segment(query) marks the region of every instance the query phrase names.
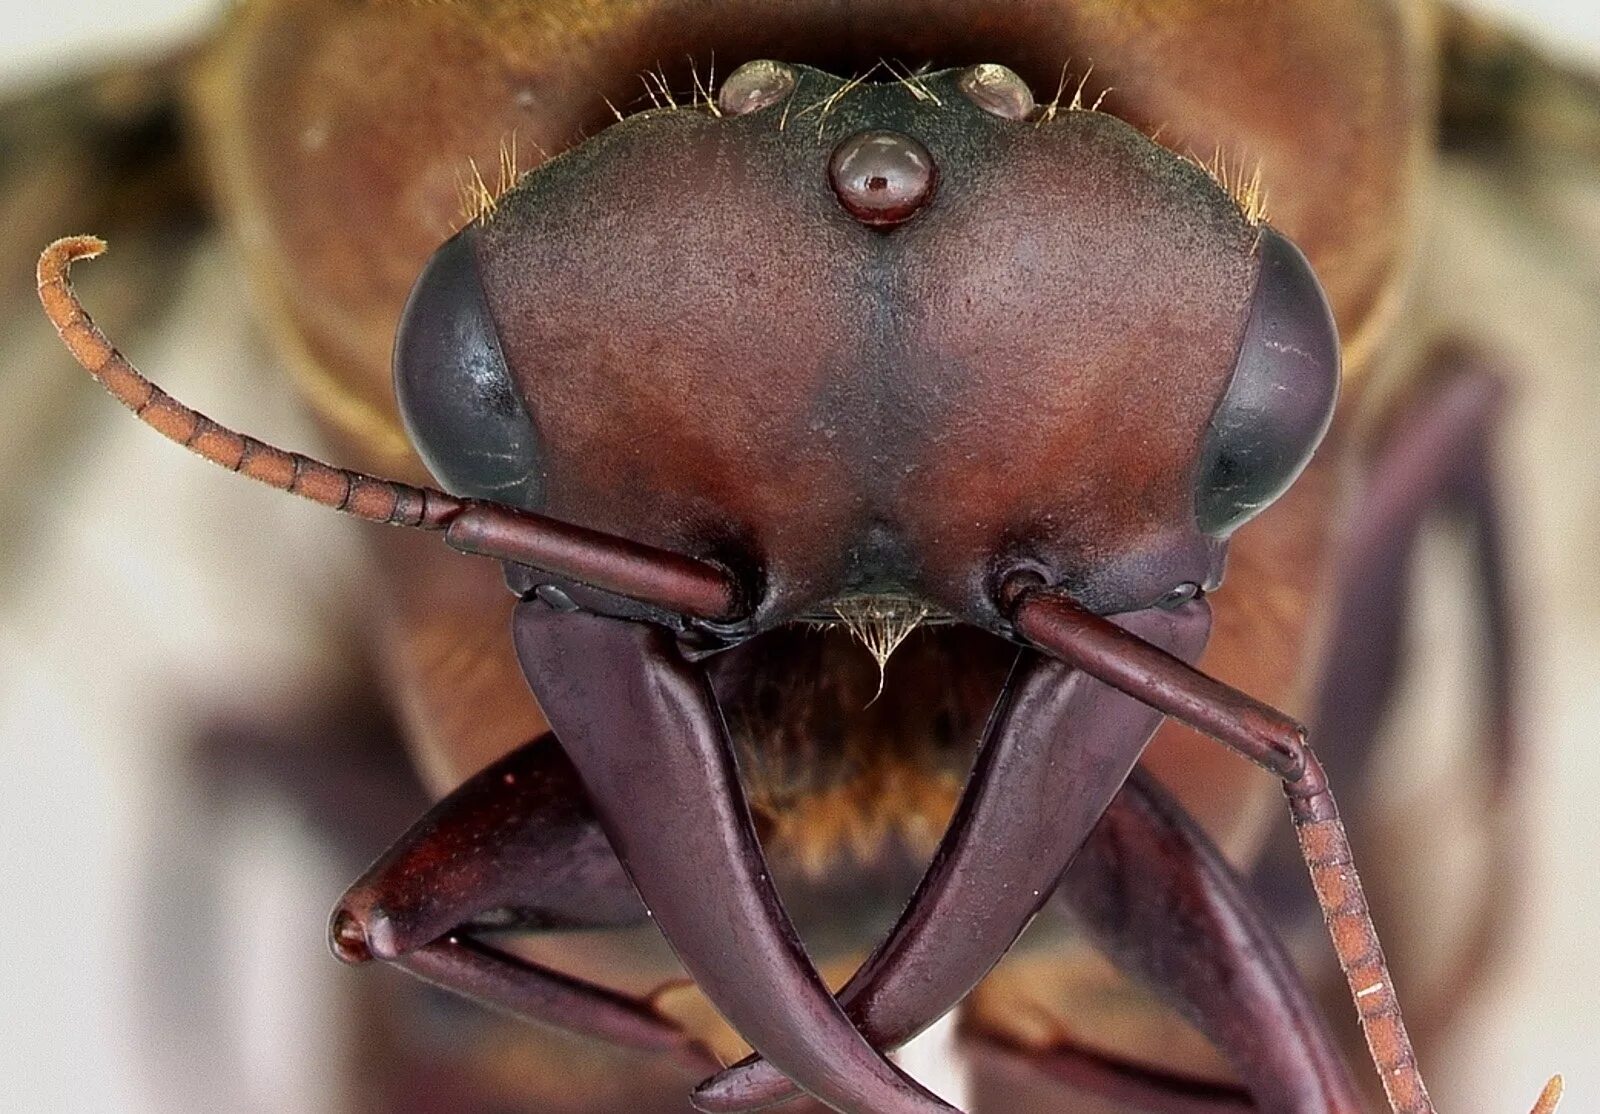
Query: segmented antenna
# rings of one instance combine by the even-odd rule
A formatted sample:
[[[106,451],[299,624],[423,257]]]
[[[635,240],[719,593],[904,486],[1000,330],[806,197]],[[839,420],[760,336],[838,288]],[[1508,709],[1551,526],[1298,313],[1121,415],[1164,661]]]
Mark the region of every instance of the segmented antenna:
[[[1299,781],[1285,783],[1296,833],[1340,966],[1352,995],[1371,1057],[1378,1070],[1392,1110],[1399,1114],[1434,1114],[1434,1108],[1418,1068],[1383,952],[1354,862],[1348,838],[1319,760],[1307,749],[1305,773]],[[1531,1114],[1554,1114],[1563,1092],[1563,1078],[1559,1074],[1548,1080]]]
[[[1356,1007],[1372,1060],[1379,1073],[1393,1114],[1435,1114],[1410,1041],[1381,944],[1354,865],[1351,848],[1323,768],[1305,740],[1305,729],[1287,716],[1210,677],[1172,655],[1083,608],[1063,594],[1042,588],[1035,573],[1015,574],[1002,590],[1002,606],[1010,611],[1019,632],[1032,644],[1111,686],[1216,739],[1283,779],[1299,843],[1340,965]],[[1553,1114],[1562,1092],[1561,1076],[1549,1080],[1532,1114]]]
[[[46,313],[75,359],[139,419],[164,436],[221,467],[316,503],[373,522],[435,530],[444,530],[466,505],[463,500],[437,489],[415,486],[329,465],[297,452],[287,451],[224,426],[173,398],[132,366],[93,322],[70,287],[69,270],[73,262],[102,255],[107,245],[97,237],[81,236],[60,239],[46,249],[38,262],[38,292]]]
[[[464,552],[522,564],[686,616],[725,621],[737,617],[743,598],[738,581],[721,566],[683,554],[501,504],[459,498],[436,488],[415,486],[333,466],[237,432],[177,401],[135,369],[95,325],[70,287],[69,270],[75,260],[99,256],[107,246],[98,237],[82,236],[61,239],[44,250],[38,265],[38,291],[45,311],[75,359],[143,422],[206,460],[281,490],[368,521],[444,532],[447,543]]]
[[[1383,950],[1355,866],[1348,838],[1320,762],[1307,750],[1305,773],[1298,781],[1284,783],[1298,839],[1339,964],[1354,1002],[1369,1051],[1394,1114],[1433,1114],[1434,1108],[1418,1067]]]

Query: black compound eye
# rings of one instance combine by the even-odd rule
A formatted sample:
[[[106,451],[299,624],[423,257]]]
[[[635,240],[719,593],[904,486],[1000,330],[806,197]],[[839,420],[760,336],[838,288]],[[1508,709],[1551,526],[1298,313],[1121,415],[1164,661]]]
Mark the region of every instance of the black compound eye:
[[[407,432],[429,470],[445,488],[455,494],[536,509],[544,491],[536,431],[511,379],[481,282],[474,247],[475,229],[468,228],[440,246],[419,276],[400,319],[394,357],[395,390]]]
[[[1293,244],[1269,228],[1261,229],[1259,277],[1236,369],[1209,425],[1199,464],[1195,494],[1197,523],[1203,532],[1219,536],[1229,534],[1277,499],[1303,471],[1330,424],[1339,388],[1341,350],[1329,304],[1307,260]]]

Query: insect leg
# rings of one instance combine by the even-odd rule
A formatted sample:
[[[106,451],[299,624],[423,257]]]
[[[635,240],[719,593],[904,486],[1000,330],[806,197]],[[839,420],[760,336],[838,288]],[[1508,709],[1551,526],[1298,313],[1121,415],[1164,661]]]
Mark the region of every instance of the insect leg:
[[[348,962],[387,960],[420,978],[506,1012],[627,1047],[667,1054],[700,1071],[713,1060],[678,1028],[642,1002],[524,961],[485,944],[473,934],[501,917],[527,928],[608,927],[640,923],[646,915],[599,829],[571,765],[548,734],[528,744],[473,777],[429,811],[344,894],[332,917],[329,940],[336,955]]]
[[[930,867],[893,931],[841,991],[838,999],[869,1040],[879,1047],[898,1047],[953,1008],[1008,950],[1047,898],[1160,723],[1158,712],[1081,673],[1034,652],[1024,652],[995,708],[961,801]],[[771,1065],[753,1057],[697,1088],[695,1104],[706,1111],[741,1111],[791,1098],[794,1087]],[[1198,658],[1210,629],[1209,607],[1200,601],[1171,612],[1148,611],[1126,619],[1144,635],[1188,658]]]
[[[1260,1110],[1294,1114],[1351,1114],[1360,1110],[1359,1097],[1334,1043],[1295,969],[1240,881],[1202,831],[1149,775],[1135,771],[1066,875],[1057,896],[1122,972],[1161,994],[1214,1043],[1233,1066],[1238,1079]]]
[[[1411,560],[1423,525],[1434,515],[1455,515],[1467,529],[1475,566],[1477,614],[1484,634],[1484,723],[1481,746],[1487,787],[1484,880],[1463,946],[1447,974],[1437,979],[1438,992],[1413,1009],[1420,1029],[1453,1015],[1489,958],[1516,897],[1521,841],[1512,791],[1517,752],[1514,680],[1515,650],[1503,559],[1503,542],[1492,460],[1492,440],[1503,408],[1504,382],[1482,357],[1452,346],[1434,353],[1424,396],[1407,406],[1378,451],[1369,483],[1350,517],[1350,537],[1341,561],[1329,641],[1312,712],[1319,753],[1333,780],[1353,785],[1375,746],[1402,667],[1404,621],[1409,613]],[[1281,910],[1304,901],[1299,865],[1287,847],[1258,866],[1254,881]]]
[[[601,824],[654,920],[706,997],[746,1040],[816,1098],[841,1111],[877,1114],[953,1111],[889,1063],[853,1026],[813,968],[776,894],[739,780],[731,742],[704,669],[685,660],[672,633],[660,627],[549,607],[527,599],[515,610],[514,635],[518,656],[536,696],[583,781]]]

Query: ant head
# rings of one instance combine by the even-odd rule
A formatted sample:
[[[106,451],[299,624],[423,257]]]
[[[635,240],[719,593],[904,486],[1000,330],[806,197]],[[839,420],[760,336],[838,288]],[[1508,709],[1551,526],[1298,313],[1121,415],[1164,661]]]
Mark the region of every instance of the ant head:
[[[395,368],[402,409],[424,459],[449,488],[722,563],[762,585],[753,624],[762,627],[856,594],[906,594],[968,622],[1001,625],[995,585],[1022,568],[1104,613],[1179,601],[1218,580],[1226,536],[1284,490],[1308,460],[1331,416],[1340,365],[1331,314],[1303,256],[1198,166],[1164,150],[1119,119],[1080,107],[1038,106],[1016,75],[994,65],[872,84],[766,61],[732,74],[713,103],[633,116],[537,169],[439,250],[415,288],[400,331]]]

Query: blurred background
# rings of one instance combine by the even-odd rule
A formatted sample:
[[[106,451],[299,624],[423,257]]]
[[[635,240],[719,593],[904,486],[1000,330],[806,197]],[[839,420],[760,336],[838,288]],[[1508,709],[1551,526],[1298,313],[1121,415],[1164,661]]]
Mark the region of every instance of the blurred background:
[[[278,792],[239,793],[238,785],[294,782],[294,753],[274,750],[327,701],[355,703],[339,630],[363,594],[350,525],[197,464],[127,418],[83,378],[53,374],[62,362],[30,301],[32,250],[17,254],[8,235],[4,264],[29,270],[0,276],[0,473],[15,481],[0,497],[0,894],[0,1109],[26,1111],[323,1111],[347,1080],[342,1065],[362,1039],[333,1000],[341,981],[321,945],[325,911],[361,863]],[[1519,590],[1526,620],[1529,763],[1524,780],[1531,853],[1518,922],[1463,1022],[1425,1064],[1441,1108],[1461,1114],[1522,1111],[1551,1070],[1569,1074],[1569,1111],[1600,1110],[1600,823],[1592,803],[1600,797],[1600,591],[1600,151],[1588,161],[1551,163],[1514,185],[1465,164],[1446,167],[1425,249],[1430,314],[1495,341],[1524,367],[1506,457]],[[246,295],[225,253],[203,245],[164,291],[121,291],[106,273],[86,270],[80,285],[109,331],[159,306],[169,327],[139,347],[140,361],[176,394],[286,445],[316,442],[249,317]],[[203,32],[225,5],[205,0],[80,0],[67,6],[0,0],[0,98],[112,61],[161,52]],[[1473,0],[1562,58],[1600,71],[1600,8],[1590,0]],[[1427,594],[1413,637],[1447,679],[1459,616],[1444,587]],[[1395,736],[1428,736],[1457,698],[1449,683],[1421,675],[1413,681]],[[0,227],[16,232],[49,207],[49,197],[8,197]],[[401,780],[389,801],[396,831],[421,799]],[[1415,768],[1395,758],[1396,800],[1418,804]],[[1446,585],[1453,551],[1441,543],[1427,559],[1424,579]],[[338,774],[307,773],[335,801]],[[0,182],[12,178],[11,149],[0,145]],[[445,1026],[469,1023],[439,1004]],[[129,257],[154,248],[119,244]]]

